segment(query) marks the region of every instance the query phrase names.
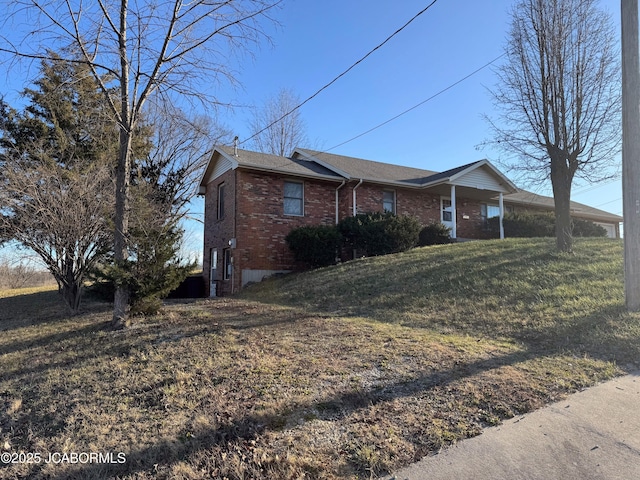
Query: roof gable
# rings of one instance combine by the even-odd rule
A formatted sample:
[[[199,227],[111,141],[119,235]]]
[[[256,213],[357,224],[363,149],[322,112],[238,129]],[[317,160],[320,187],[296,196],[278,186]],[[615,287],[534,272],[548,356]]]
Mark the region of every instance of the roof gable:
[[[445,181],[453,185],[474,188],[480,190],[487,190],[496,191],[504,193],[514,193],[518,191],[516,186],[487,160],[480,160],[439,174],[430,179],[428,183],[433,183],[437,181]]]
[[[216,147],[207,166],[200,183],[200,191],[212,180],[231,169],[242,168],[281,173],[296,176],[312,177],[333,180],[343,180],[340,176],[316,162],[303,159],[284,157],[228,147]]]
[[[230,156],[223,150],[216,148],[212,154],[211,157],[203,174],[199,186],[199,194],[204,194],[206,186],[210,181],[220,176],[230,170],[237,168],[238,162],[231,156]]]

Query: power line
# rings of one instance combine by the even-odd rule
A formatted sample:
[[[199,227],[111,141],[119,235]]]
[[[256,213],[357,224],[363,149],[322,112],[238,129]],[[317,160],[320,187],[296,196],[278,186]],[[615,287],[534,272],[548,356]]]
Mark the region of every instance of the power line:
[[[615,178],[614,179],[602,183],[598,183],[576,191],[571,194],[573,195],[580,195],[596,189],[616,182],[620,179],[616,178]]]
[[[315,92],[315,93],[276,120],[271,123],[261,130],[239,143],[242,144],[257,136],[282,120],[292,113],[300,108],[318,95],[354,68],[372,54],[383,46],[395,36],[403,30],[410,24],[434,5],[438,0],[433,0],[432,2],[414,16],[402,26],[389,36],[381,43],[375,47],[328,83]]]
[[[417,108],[451,89],[495,62],[507,54],[504,53],[457,81],[453,83],[426,99],[393,117],[364,132],[349,139],[326,150],[326,152],[330,151],[352,141],[365,135],[391,122]]]
[[[596,208],[609,204],[623,200],[621,199],[623,198],[618,198],[613,200],[594,206],[596,207],[593,208]]]

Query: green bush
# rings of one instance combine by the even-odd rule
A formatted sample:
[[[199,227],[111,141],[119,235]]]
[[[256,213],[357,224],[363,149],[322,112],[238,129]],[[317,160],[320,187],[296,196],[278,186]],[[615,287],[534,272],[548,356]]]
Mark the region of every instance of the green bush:
[[[451,229],[440,222],[435,222],[426,226],[420,231],[418,243],[419,246],[426,246],[452,243],[453,241],[450,235]]]
[[[404,251],[417,245],[418,237],[421,227],[416,218],[409,216],[399,216],[389,212],[382,213],[378,212],[372,212],[345,218],[339,223],[338,229],[344,240],[344,246],[356,250],[366,256],[375,256]]]
[[[503,222],[505,237],[555,237],[555,215],[552,213],[525,213],[508,213],[504,215]],[[602,237],[606,236],[606,230],[590,221],[581,219],[572,219],[573,225],[573,236],[582,237]],[[499,228],[499,218],[495,217],[488,220],[489,229],[498,236]]]
[[[572,233],[574,237],[607,237],[607,232],[605,228],[590,221],[582,219],[573,219],[573,231]]]
[[[340,234],[335,226],[316,225],[318,226],[305,226],[294,229],[289,233],[285,239],[289,247],[294,254],[296,261],[304,262],[312,267],[318,267],[327,266],[335,263],[336,256],[340,243]]]
[[[553,237],[555,234],[555,216],[551,213],[545,213],[535,214],[534,213],[508,213],[504,215],[503,222],[505,237],[523,237],[527,238],[542,237]],[[489,220],[490,229],[497,235],[499,234],[499,217],[494,217]]]
[[[131,244],[130,249],[131,258],[117,266],[111,255],[105,263],[101,265],[92,272],[91,279],[95,282],[90,291],[95,296],[109,301],[113,300],[116,285],[126,288],[129,293],[129,303],[131,315],[152,315],[158,313],[162,306],[162,300],[183,281],[194,268],[196,264],[182,262],[178,254],[183,231],[175,226],[153,229],[151,225],[145,235],[139,234],[135,229],[131,229],[132,237],[137,240]]]

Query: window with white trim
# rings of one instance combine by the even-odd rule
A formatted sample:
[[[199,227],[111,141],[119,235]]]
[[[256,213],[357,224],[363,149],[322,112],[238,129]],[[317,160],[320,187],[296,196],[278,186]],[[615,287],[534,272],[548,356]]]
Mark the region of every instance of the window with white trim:
[[[452,202],[450,198],[441,197],[441,222],[452,222],[453,218],[452,211]]]
[[[284,215],[291,215],[304,216],[304,192],[303,183],[298,182],[284,181]]]
[[[396,196],[394,190],[383,190],[383,211],[385,212],[396,213]]]
[[[480,206],[481,217],[486,227],[488,227],[488,220],[492,218],[500,217],[500,210],[499,205],[491,204],[484,204],[483,202]],[[513,207],[511,206],[504,206],[504,213],[513,213]]]
[[[224,216],[224,197],[225,185],[226,184],[222,183],[218,185],[217,206],[217,219],[222,219]]]
[[[500,215],[500,209],[498,205],[485,204],[481,204],[481,215],[484,220],[486,220],[490,218],[499,217]]]

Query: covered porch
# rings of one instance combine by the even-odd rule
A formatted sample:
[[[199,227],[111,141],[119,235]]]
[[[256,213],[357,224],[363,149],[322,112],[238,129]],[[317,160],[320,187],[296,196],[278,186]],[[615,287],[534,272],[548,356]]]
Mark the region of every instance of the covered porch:
[[[476,163],[441,173],[438,177],[425,186],[433,193],[440,196],[440,221],[451,229],[451,237],[455,239],[461,239],[459,226],[461,221],[471,220],[471,216],[479,216],[485,223],[488,218],[499,217],[500,233],[500,238],[504,239],[503,217],[505,213],[504,196],[518,191],[514,184],[500,172],[489,162],[485,160]],[[474,204],[470,208],[468,203]],[[474,223],[478,223],[477,217]]]

